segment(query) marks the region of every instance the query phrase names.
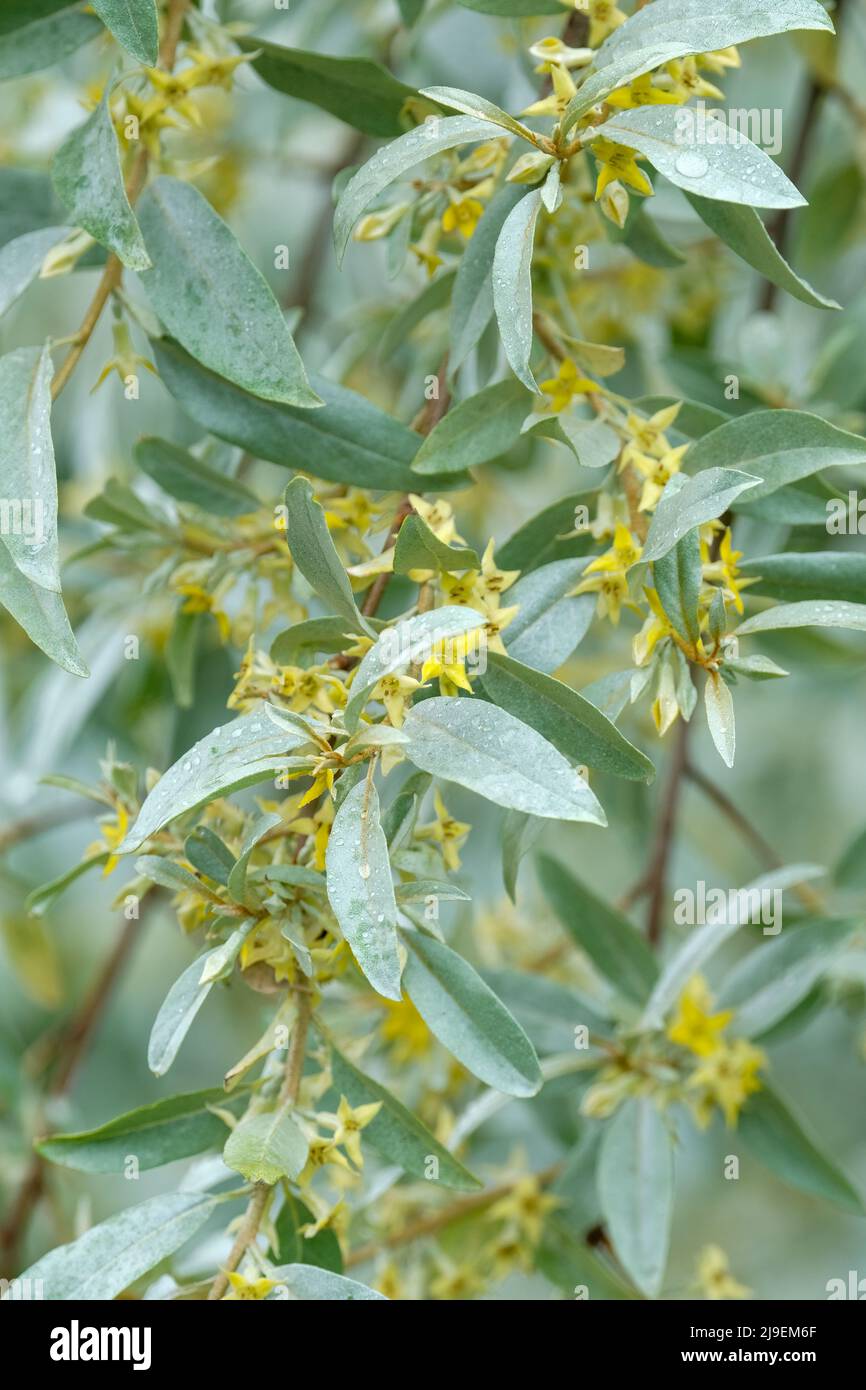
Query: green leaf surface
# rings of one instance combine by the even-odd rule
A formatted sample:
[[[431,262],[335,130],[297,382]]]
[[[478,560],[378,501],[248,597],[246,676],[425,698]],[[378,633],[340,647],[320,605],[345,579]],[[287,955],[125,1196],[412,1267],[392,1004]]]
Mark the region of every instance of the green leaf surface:
[[[665,555],[690,531],[722,515],[739,495],[745,491],[757,487],[758,479],[744,472],[731,468],[710,468],[692,478],[679,474],[668,483],[655,509],[641,558],[643,562],[656,561]]]
[[[866,631],[866,605],[841,601],[815,600],[781,605],[767,609],[749,618],[736,629],[737,636],[744,636],[765,631],[784,630],[808,626]]]
[[[733,1029],[747,1037],[759,1037],[792,1012],[810,992],[832,964],[833,959],[862,923],[856,919],[826,919],[784,928],[780,935],[752,950],[727,976],[718,997],[719,1007],[736,1009]]]
[[[537,863],[539,880],[549,903],[572,938],[600,973],[616,990],[636,1004],[646,1001],[657,979],[658,967],[655,957],[644,938],[626,918],[598,897],[556,860],[542,854]]]
[[[378,151],[350,180],[342,192],[336,209],[334,221],[334,240],[338,261],[342,261],[355,223],[369,206],[387,187],[421,162],[448,149],[491,138],[491,122],[476,117],[454,116],[431,119]]]
[[[26,233],[10,241],[0,249],[0,316],[4,313],[39,275],[44,260],[47,254],[69,234],[71,228],[63,226],[49,226]]]
[[[451,408],[425,439],[413,462],[413,471],[422,474],[460,472],[490,461],[507,452],[520,437],[522,425],[531,399],[520,383],[510,379],[487,387]]]
[[[575,528],[575,514],[577,506],[587,504],[593,493],[589,490],[570,494],[549,505],[523,523],[497,550],[497,561],[503,569],[516,568],[527,573],[555,560],[571,558],[585,551],[591,538],[568,536]]]
[[[506,184],[498,189],[488,204],[460,260],[451,297],[449,370],[452,374],[457,371],[478,343],[494,313],[492,281],[492,269],[496,245],[505,220],[524,195],[525,189],[518,185]]]
[[[116,135],[108,103],[109,91],[107,86],[102,99],[84,124],[72,131],[54,156],[52,175],[56,190],[75,224],[81,226],[132,270],[143,271],[151,267],[151,260],[125,190]]]
[[[760,1161],[785,1183],[806,1193],[829,1201],[849,1212],[864,1215],[864,1207],[861,1197],[838,1167],[818,1148],[776,1092],[766,1086],[750,1099],[739,1116],[738,1133]]]
[[[151,1031],[148,1047],[148,1067],[157,1076],[162,1076],[169,1070],[188,1031],[216,981],[214,977],[201,984],[202,977],[211,959],[220,948],[197,957],[175,981],[161,1005]]]
[[[386,838],[381,827],[378,794],[372,782],[361,781],[351,789],[336,813],[326,852],[327,887],[328,897],[342,933],[366,978],[376,991],[388,999],[401,999],[400,968],[396,927],[397,911]]]
[[[0,11],[0,80],[17,77],[49,67],[67,57],[103,31],[101,23],[94,15],[85,13],[82,0],[6,0]]]
[[[507,656],[489,652],[486,671],[477,683],[486,698],[520,719],[541,734],[572,762],[598,768],[634,780],[650,781],[654,775],[654,766],[592,703],[563,683]]]
[[[431,570],[435,572],[453,573],[480,568],[480,561],[476,551],[467,547],[450,545],[440,540],[419,514],[412,513],[406,517],[400,527],[395,546],[394,569],[395,574],[410,574],[416,571]]]
[[[831,466],[852,466],[866,462],[866,439],[836,427],[817,416],[805,412],[777,409],[750,413],[731,420],[695,443],[687,453],[687,467],[693,472],[720,467],[740,468],[761,481],[745,500],[750,505],[781,488]]]
[[[702,567],[699,533],[696,529],[685,535],[672,549],[654,563],[653,576],[656,590],[664,612],[677,633],[687,642],[696,644],[700,635],[698,604],[702,582]]]
[[[523,1030],[490,988],[470,965],[448,946],[429,936],[415,931],[401,933],[408,952],[404,973],[404,986],[415,1007],[436,1037],[474,1075],[490,1086],[511,1095],[527,1097],[536,1094],[543,1083],[534,1048]]]
[[[426,660],[436,642],[457,638],[482,626],[485,617],[471,609],[454,605],[445,605],[440,608],[411,617],[387,629],[364,656],[356,672],[351,689],[351,695],[344,713],[346,729],[353,730],[374,686],[384,677]]]
[[[240,1173],[250,1182],[261,1182],[273,1185],[283,1178],[296,1179],[306,1164],[309,1148],[306,1138],[289,1114],[283,1110],[245,1116],[230,1133],[223,1151],[223,1160],[229,1168]]]
[[[307,478],[295,477],[285,489],[286,519],[286,538],[293,561],[314,591],[331,610],[346,622],[351,631],[375,635],[357,608],[348,577],[330,535],[322,506],[315,500],[312,487]]]
[[[158,19],[155,0],[91,0],[93,8],[117,40],[139,63],[155,67],[158,57]]]
[[[263,81],[275,90],[323,109],[352,127],[370,135],[385,138],[400,136],[410,119],[406,111],[407,102],[418,102],[419,92],[397,80],[383,65],[363,57],[339,57],[287,47],[258,38],[242,36],[238,41],[242,51],[258,54],[252,61],[252,65]]]
[[[673,1205],[674,1166],[672,1136],[653,1101],[647,1097],[628,1100],[607,1125],[601,1145],[597,1177],[599,1198],[606,1226],[619,1260],[638,1288],[650,1298],[658,1297],[661,1291],[667,1261]]]
[[[511,714],[485,701],[435,696],[411,708],[403,728],[409,739],[405,754],[417,766],[433,775],[458,783],[503,807],[549,818],[606,825],[604,812],[585,781],[551,743]]]
[[[423,95],[443,106],[470,116],[478,116],[533,144],[532,131],[522,122],[513,117],[490,101],[472,92],[448,86],[434,86],[421,89]]]
[[[483,1184],[437,1141],[427,1128],[395,1097],[377,1082],[361,1072],[333,1046],[331,1052],[334,1088],[338,1095],[344,1095],[353,1107],[381,1101],[383,1106],[364,1131],[364,1143],[368,1141],[387,1161],[396,1164],[412,1177],[427,1180],[458,1191],[477,1191]],[[436,1159],[435,1175],[431,1170],[430,1159]]]
[[[406,341],[414,329],[431,315],[448,304],[456,278],[456,271],[448,270],[438,275],[427,283],[420,293],[413,298],[394,314],[380,340],[378,348],[379,361],[388,361]]]
[[[309,411],[262,400],[201,366],[171,339],[153,340],[153,349],[163,382],[182,407],[203,429],[273,463],[293,470],[312,472],[319,478],[365,488],[406,491],[416,489],[418,480],[409,467],[420,444],[420,437],[358,394],[323,378],[314,378],[315,389],[325,402],[324,409]],[[430,489],[453,487],[458,478],[428,479]]]
[[[734,704],[730,688],[718,674],[709,672],[704,687],[704,700],[708,726],[716,748],[727,767],[733,767],[736,747]]]
[[[766,595],[785,601],[825,599],[862,604],[866,603],[866,556],[854,553],[836,553],[823,551],[814,553],[789,552],[743,560],[737,565],[743,575],[756,580],[749,588],[749,596]]]
[[[195,809],[233,790],[271,777],[286,765],[290,751],[306,742],[304,731],[278,728],[264,711],[253,711],[216,728],[197,743],[165,772],[146,799],[135,823],[120,847],[120,853],[127,853],[138,848],[146,839],[181,814]]]
[[[272,1250],[272,1257],[276,1265],[288,1265],[303,1262],[339,1275],[343,1271],[343,1260],[339,1242],[334,1230],[326,1227],[309,1238],[300,1228],[315,1225],[315,1217],[308,1207],[288,1190],[274,1225],[275,1244]]]
[[[722,203],[686,192],[687,198],[704,223],[743,260],[769,281],[783,289],[793,297],[813,307],[838,310],[842,307],[834,300],[821,295],[795,273],[779,251],[754,208],[733,203]]]
[[[94,1173],[123,1173],[127,1158],[132,1154],[141,1170],[154,1168],[221,1146],[226,1136],[226,1124],[210,1107],[232,1106],[235,1098],[227,1100],[224,1088],[213,1089],[173,1096],[136,1109],[93,1129],[76,1133],[54,1134],[36,1143],[36,1149],[47,1160],[78,1171]]]
[[[532,392],[539,393],[539,388],[529,366],[534,337],[533,328],[532,260],[536,227],[541,204],[541,194],[537,188],[524,195],[505,219],[495,249],[492,274],[493,302],[503,348],[513,372],[520,382]]]
[[[168,330],[198,361],[256,396],[304,409],[322,405],[321,398],[312,390],[282,312],[268,284],[241,247],[233,233],[194,186],[163,174],[150,184],[138,204],[138,216],[152,266],[141,278],[154,310]]]
[[[553,673],[569,658],[588,630],[595,612],[595,598],[591,595],[574,596],[571,592],[579,582],[587,562],[584,556],[550,562],[521,577],[508,592],[508,605],[518,604],[518,612],[502,634],[509,655],[526,665],[547,673]],[[500,564],[506,564],[500,552],[498,559]]]
[[[178,500],[219,516],[236,516],[248,514],[260,508],[262,504],[244,485],[233,478],[212,468],[188,451],[158,437],[150,436],[139,440],[133,451],[136,464],[168,494]]]
[[[43,1298],[49,1301],[111,1301],[183,1245],[204,1226],[216,1207],[215,1198],[204,1194],[180,1193],[156,1196],[123,1211],[90,1229],[72,1243],[56,1247],[21,1275],[21,1279],[41,1281]]]
[[[279,1287],[271,1292],[266,1301],[278,1301],[284,1296],[283,1289],[287,1292],[289,1299],[301,1301],[388,1301],[384,1295],[355,1280],[311,1264],[298,1263],[274,1267],[269,1277],[279,1280]]]

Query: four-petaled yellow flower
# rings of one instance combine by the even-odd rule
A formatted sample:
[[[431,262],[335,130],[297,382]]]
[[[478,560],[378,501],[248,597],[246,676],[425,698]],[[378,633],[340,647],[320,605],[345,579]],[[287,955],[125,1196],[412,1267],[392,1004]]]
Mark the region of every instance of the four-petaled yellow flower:
[[[221,641],[225,644],[229,639],[231,629],[230,620],[226,612],[219,608],[217,596],[195,583],[177,583],[174,588],[186,599],[181,611],[185,613],[210,613],[216,620]]]
[[[114,817],[109,817],[99,821],[102,838],[89,846],[84,855],[85,860],[107,849],[111,851],[116,850],[125,838],[129,822],[127,810],[122,804],[118,802]],[[103,878],[113,872],[119,862],[119,855],[111,853],[103,868]]]
[[[653,195],[653,187],[648,177],[638,165],[637,159],[642,157],[633,149],[610,140],[605,137],[599,137],[591,143],[591,150],[599,165],[595,196],[597,202],[609,185],[616,180],[640,193],[649,196]]]
[[[399,1064],[418,1060],[430,1051],[433,1039],[428,1027],[410,1000],[405,998],[399,1001],[379,1000],[386,1011],[379,1028],[380,1037],[389,1045],[394,1061]]]
[[[729,1129],[735,1127],[739,1113],[749,1096],[763,1088],[757,1072],[766,1064],[765,1054],[744,1039],[737,1039],[725,1044],[705,1058],[689,1079],[689,1088],[701,1090],[702,1094],[698,1099],[697,1119],[700,1124],[709,1118],[709,1109],[715,1102],[722,1111]]]
[[[721,1034],[733,1017],[733,1011],[728,1010],[711,1015],[712,997],[706,981],[701,975],[695,975],[688,982],[679,999],[676,1013],[667,1030],[667,1035],[670,1040],[702,1057],[708,1056],[720,1048]]]
[[[446,868],[452,871],[459,869],[461,863],[459,853],[460,846],[472,827],[468,824],[458,822],[451,817],[437,788],[434,793],[434,803],[436,811],[436,820],[415,830],[415,837],[419,840],[431,840],[438,845]]]
[[[686,444],[677,448],[669,449],[659,457],[654,458],[633,450],[629,460],[644,479],[639,505],[639,511],[650,511],[655,508],[667,484],[674,475],[680,472],[683,457],[690,445]]]
[[[254,1280],[250,1280],[238,1272],[231,1272],[227,1275],[232,1291],[225,1294],[222,1301],[264,1300],[273,1289],[278,1286],[279,1281],[269,1278],[261,1278]]]
[[[580,374],[575,362],[567,357],[560,364],[556,376],[539,383],[542,391],[548,397],[547,406],[554,413],[559,414],[570,406],[576,397],[588,394],[604,394],[604,388],[598,383]]]
[[[743,552],[733,550],[732,533],[730,528],[726,528],[719,545],[717,560],[710,561],[710,548],[705,539],[701,540],[703,579],[721,583],[724,600],[731,602],[739,614],[744,613],[744,606],[740,591],[757,581],[757,577],[740,578],[738,564]]]
[[[680,104],[682,97],[676,92],[654,85],[651,72],[636,79],[626,86],[618,89],[606,96],[605,100],[608,105],[621,109],[629,109],[656,104]]]
[[[361,1131],[374,1120],[382,1105],[381,1100],[352,1108],[345,1096],[341,1096],[336,1116],[338,1123],[333,1142],[342,1146],[352,1163],[359,1169],[363,1166],[363,1158],[361,1146]]]
[[[489,1215],[494,1219],[513,1222],[521,1235],[534,1246],[540,1241],[543,1226],[548,1213],[561,1204],[561,1199],[544,1193],[537,1175],[529,1175],[517,1181],[509,1193],[497,1201],[490,1209]]]
[[[408,702],[413,692],[420,687],[421,682],[407,675],[391,674],[381,678],[373,689],[370,698],[381,701],[385,706],[391,724],[396,728],[402,727]]]
[[[484,204],[476,198],[467,195],[459,198],[455,198],[443,212],[441,220],[442,229],[447,233],[456,231],[466,239],[471,238],[484,210]]]
[[[628,598],[627,570],[640,560],[642,549],[626,525],[619,523],[615,529],[613,546],[602,555],[595,558],[586,566],[583,579],[572,592],[576,595],[595,592],[598,596],[597,610],[599,617],[609,616],[614,625],[618,624],[622,605]]]

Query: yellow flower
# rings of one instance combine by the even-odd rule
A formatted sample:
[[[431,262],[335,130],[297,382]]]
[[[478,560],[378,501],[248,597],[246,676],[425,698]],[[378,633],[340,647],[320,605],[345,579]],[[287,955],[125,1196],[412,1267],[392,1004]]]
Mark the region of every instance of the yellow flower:
[[[400,1064],[415,1061],[425,1056],[431,1049],[432,1037],[426,1024],[410,1000],[406,998],[399,1001],[379,1000],[386,1012],[379,1029],[380,1035],[389,1046],[395,1063]]]
[[[336,708],[346,703],[345,689],[341,681],[326,667],[311,668],[307,669],[293,666],[279,667],[270,685],[288,705],[292,712],[301,714],[312,706],[325,714],[333,714]]]
[[[431,840],[439,845],[446,868],[452,871],[460,868],[459,846],[472,828],[469,824],[457,822],[449,814],[437,788],[434,793],[434,803],[436,811],[436,820],[415,830],[415,837],[420,840]]]
[[[663,433],[674,424],[681,407],[681,401],[673,405],[659,410],[646,419],[631,412],[627,414],[626,428],[630,437],[630,442],[624,450],[623,459],[624,463],[629,463],[634,450],[653,455],[663,454],[669,450],[670,446]]]
[[[724,73],[727,68],[737,68],[741,66],[741,60],[737,48],[732,46],[727,48],[698,55],[696,59],[699,66],[718,73]]]
[[[751,1290],[734,1279],[730,1272],[728,1257],[720,1247],[713,1243],[704,1247],[700,1252],[697,1259],[696,1281],[701,1293],[709,1300],[740,1300],[750,1297]]]
[[[558,414],[570,406],[575,398],[584,394],[603,394],[604,388],[598,383],[580,374],[573,360],[566,358],[560,364],[556,376],[540,383],[540,388],[548,398],[547,407],[553,412]]]
[[[459,688],[471,693],[472,687],[465,669],[465,660],[477,647],[478,637],[477,630],[456,637],[444,639],[433,644],[429,657],[424,661],[421,672],[422,683],[438,677],[440,693],[444,695],[455,695]]]
[[[597,48],[612,31],[624,23],[627,17],[618,7],[614,0],[589,0],[588,10],[590,22],[588,41],[592,48]],[[582,3],[579,8],[585,11],[587,7]]]
[[[545,115],[558,117],[562,115],[577,90],[566,65],[557,62],[548,64],[552,87],[550,94],[533,103],[522,111],[521,115]]]
[[[381,1101],[358,1106],[353,1109],[344,1095],[340,1097],[337,1114],[338,1125],[334,1137],[334,1143],[342,1146],[349,1158],[359,1170],[363,1165],[360,1133],[378,1114],[382,1105]]]
[[[85,860],[95,854],[102,853],[105,849],[114,850],[121,844],[125,837],[129,822],[128,814],[124,806],[118,802],[114,817],[105,818],[99,821],[102,838],[89,846],[85,852]],[[119,857],[112,853],[103,867],[103,878],[112,873],[119,863]]]
[[[228,615],[220,608],[216,606],[218,601],[215,595],[204,589],[201,585],[194,583],[179,583],[175,585],[176,591],[187,599],[180,610],[185,613],[211,613],[217,622],[221,641],[227,643],[230,633],[230,621]]]
[[[733,1018],[733,1011],[724,1011],[713,1015],[709,1013],[712,1003],[712,996],[703,976],[695,975],[688,982],[679,999],[676,1013],[667,1030],[667,1037],[676,1044],[687,1048],[699,1056],[706,1058],[725,1044],[720,1035]]]
[[[428,277],[432,277],[438,267],[443,264],[443,259],[438,253],[437,249],[442,230],[440,223],[433,218],[428,222],[420,239],[417,243],[410,243],[410,249],[420,263],[426,268]]]
[[[450,1262],[446,1264],[440,1256],[440,1272],[430,1283],[430,1292],[433,1298],[448,1301],[462,1301],[470,1299],[484,1287],[483,1282],[477,1273],[467,1266],[455,1267]]]
[[[278,1281],[270,1278],[262,1278],[255,1280],[250,1280],[236,1272],[231,1272],[227,1275],[231,1288],[231,1292],[225,1294],[222,1301],[264,1300],[273,1289],[278,1286]]]
[[[483,600],[490,604],[498,601],[498,596],[509,588],[520,575],[520,571],[501,571],[496,564],[494,554],[494,541],[491,537],[486,547],[482,559],[481,576],[476,588]]]
[[[139,365],[156,376],[156,368],[150,360],[135,351],[128,326],[125,321],[117,321],[113,326],[114,354],[105,365],[91,390],[91,394],[96,391],[112,372],[116,372],[122,383],[126,385],[130,377],[137,377]]]
[[[741,591],[750,585],[757,582],[757,576],[741,579],[739,575],[738,562],[742,557],[743,552],[733,550],[731,528],[726,528],[719,546],[718,557],[714,562],[709,559],[710,548],[706,541],[702,540],[702,557],[704,561],[702,571],[704,579],[720,582],[725,600],[732,602],[737,612],[743,614],[744,608]]]
[[[691,56],[667,63],[667,70],[674,80],[676,92],[682,101],[686,101],[695,96],[720,99],[725,95],[718,87],[704,79],[700,74],[695,57]]]
[[[608,551],[592,560],[586,567],[585,573],[625,571],[638,562],[642,553],[642,548],[626,525],[620,523],[615,526],[613,545]]]
[[[569,68],[582,68],[592,62],[594,55],[590,48],[576,48],[565,44],[560,37],[548,36],[536,42],[529,47],[530,55],[540,60],[540,66],[536,68],[537,72],[551,71],[553,66],[560,65]]]
[[[372,691],[371,698],[380,701],[384,704],[391,723],[395,728],[401,728],[404,721],[405,713],[411,694],[420,686],[421,682],[407,675],[392,674],[381,678]]]
[[[631,82],[630,84],[607,95],[605,99],[608,105],[621,109],[630,109],[655,104],[679,104],[682,98],[676,93],[653,85],[652,74],[648,73]]]
[[[741,1109],[748,1097],[763,1088],[757,1073],[766,1063],[765,1054],[744,1039],[737,1039],[730,1043],[724,1044],[708,1055],[692,1074],[688,1083],[690,1089],[700,1089],[703,1093],[699,1102],[701,1109],[698,1113],[707,1118],[707,1106],[716,1103],[722,1111],[729,1129],[734,1127]]]
[[[628,580],[622,571],[598,572],[583,580],[572,593],[576,595],[584,593],[597,593],[597,617],[602,618],[608,617],[615,626],[619,623],[622,606],[628,601]]]
[[[327,1139],[316,1135],[310,1142],[307,1163],[296,1181],[302,1187],[308,1185],[317,1172],[327,1166],[333,1166],[351,1171],[350,1164],[345,1156],[338,1147],[334,1139]]]
[[[652,184],[647,176],[638,166],[637,159],[642,157],[633,149],[609,140],[604,137],[599,137],[591,143],[591,151],[600,165],[596,187],[595,200],[599,200],[610,183],[618,181],[645,195],[653,195]]]
[[[242,971],[257,963],[264,963],[272,969],[276,981],[292,981],[295,974],[295,956],[291,945],[282,935],[277,922],[267,917],[246,938],[241,948],[239,959]]]
[[[447,233],[458,231],[463,238],[468,239],[472,236],[484,210],[484,205],[476,198],[465,195],[459,198],[455,198],[443,212],[441,220],[442,229]]]
[[[487,650],[503,655],[508,655],[500,634],[510,624],[519,610],[519,605],[515,605],[505,608],[498,608],[498,596],[494,605],[489,605],[486,620],[482,629]],[[476,637],[477,633],[472,633],[469,637]]]
[[[332,798],[327,796],[312,817],[299,817],[288,822],[288,829],[297,833],[314,837],[314,858],[313,867],[322,873],[326,866],[325,859],[328,842],[335,814],[335,807]]]
[[[489,1213],[493,1219],[513,1221],[523,1236],[533,1245],[538,1245],[547,1214],[561,1204],[561,1199],[551,1195],[545,1194],[537,1177],[530,1174],[516,1182],[510,1192],[491,1207]]]
[[[667,637],[675,638],[675,633],[659,600],[657,592],[653,589],[645,589],[645,594],[651,610],[640,631],[633,639],[632,647],[635,664],[639,667],[645,666],[659,641]]]
[[[668,449],[660,458],[654,458],[632,450],[629,461],[644,478],[644,483],[639,503],[639,511],[648,511],[654,509],[665,487],[672,477],[680,471],[682,460],[689,446],[688,444],[673,449]]]

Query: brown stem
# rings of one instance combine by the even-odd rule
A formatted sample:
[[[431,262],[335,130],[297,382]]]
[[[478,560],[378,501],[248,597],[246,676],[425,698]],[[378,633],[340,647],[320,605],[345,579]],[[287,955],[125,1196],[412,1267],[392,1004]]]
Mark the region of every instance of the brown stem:
[[[228,1275],[236,1270],[247,1250],[255,1240],[274,1189],[273,1184],[257,1183],[226,1261],[216,1278],[208,1294],[208,1302],[222,1299],[229,1282]],[[300,1088],[306,1051],[307,1039],[312,1010],[312,1001],[309,992],[297,992],[297,1012],[282,1084],[277,1103],[279,1109],[296,1104]]]
[[[69,1021],[58,1042],[55,1052],[62,1059],[48,1089],[48,1095],[56,1098],[67,1094],[93,1034],[100,1021],[134,944],[141,922],[138,918],[127,921],[114,946],[80,1008]],[[43,1192],[45,1177],[45,1162],[39,1154],[34,1154],[5,1223],[0,1231],[0,1270],[6,1278],[15,1273],[18,1248],[32,1214]]]
[[[51,392],[52,400],[56,400],[64,389],[90,340],[108,300],[120,283],[124,268],[118,258],[112,254],[108,258],[102,276],[70,350],[52,381]],[[170,0],[159,55],[159,65],[169,71],[173,68],[188,0]],[[143,145],[137,152],[126,187],[127,197],[131,205],[135,203],[145,183],[148,164],[148,153]]]
[[[644,889],[649,898],[647,921],[647,938],[652,946],[660,945],[667,877],[684,777],[690,724],[680,718],[675,727],[675,739],[672,757],[647,871],[643,881]]]

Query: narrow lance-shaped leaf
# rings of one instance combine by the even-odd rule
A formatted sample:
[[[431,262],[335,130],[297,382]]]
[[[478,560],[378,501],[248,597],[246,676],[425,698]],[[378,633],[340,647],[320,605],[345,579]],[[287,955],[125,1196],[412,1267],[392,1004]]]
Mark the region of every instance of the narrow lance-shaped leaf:
[[[376,1081],[362,1073],[336,1049],[331,1047],[331,1065],[335,1092],[346,1097],[352,1106],[381,1102],[381,1109],[364,1129],[364,1143],[368,1142],[389,1162],[396,1164],[412,1177],[424,1179],[458,1191],[476,1191],[482,1186],[481,1182],[451,1154],[405,1106]]]
[[[655,510],[641,558],[643,562],[654,561],[665,555],[689,531],[720,516],[741,493],[757,486],[759,479],[739,470],[728,468],[712,468],[693,477],[677,475],[668,483]]]
[[[659,558],[653,565],[653,578],[662,608],[677,633],[687,642],[696,644],[700,635],[698,608],[702,579],[700,540],[697,529],[685,535],[667,554]]]
[[[793,297],[813,307],[834,310],[842,308],[835,300],[821,295],[795,273],[779,251],[754,208],[732,203],[722,203],[687,192],[687,198],[704,223],[743,260],[755,269],[767,280],[783,289]]]
[[[417,513],[411,513],[401,524],[394,549],[394,573],[411,575],[416,571],[431,570],[435,572],[452,573],[481,568],[477,552],[467,547],[451,545],[439,539],[435,533]]]
[[[492,384],[453,407],[426,438],[413,462],[413,471],[421,474],[459,472],[489,461],[507,452],[519,438],[530,400],[523,385],[513,380]]]
[[[311,1264],[296,1263],[274,1267],[269,1277],[278,1280],[278,1287],[269,1294],[267,1301],[278,1301],[286,1290],[291,1299],[301,1301],[388,1301],[386,1296],[355,1280]]]
[[[245,253],[229,228],[193,185],[162,175],[149,186],[138,205],[139,221],[153,266],[141,279],[157,314],[172,335],[199,361],[259,397],[305,409],[323,405],[321,398],[312,390],[280,307],[266,281]]]
[[[188,1031],[217,980],[213,977],[202,983],[202,978],[214,951],[210,951],[195,959],[173,984],[159,1010],[151,1031],[148,1048],[148,1065],[155,1075],[162,1076],[169,1070]]]
[[[847,1211],[862,1215],[864,1211],[862,1198],[839,1168],[816,1146],[777,1094],[767,1086],[750,1098],[739,1117],[738,1130],[744,1142],[769,1169],[785,1183],[809,1194],[832,1202]]]
[[[148,838],[173,819],[235,789],[266,779],[291,763],[290,752],[308,741],[303,729],[278,728],[264,711],[252,711],[211,732],[198,742],[164,773],[146,799],[136,821],[119,848],[122,854],[136,849]]]
[[[866,605],[836,601],[815,600],[781,605],[770,608],[751,617],[738,627],[736,636],[745,636],[765,631],[780,630],[810,626],[866,631]]]
[[[518,611],[504,633],[504,640],[510,656],[526,665],[548,673],[554,672],[567,660],[588,631],[595,611],[594,595],[573,595],[588,561],[584,556],[552,560],[522,576],[508,593],[508,602],[518,606]],[[499,564],[518,563],[512,556],[511,542],[499,554]],[[573,521],[573,507],[569,521]]]
[[[525,194],[524,188],[514,184],[505,184],[496,192],[486,208],[460,260],[451,297],[451,310],[449,370],[452,374],[458,370],[480,339],[493,314],[492,268],[496,244],[506,218]]]
[[[790,208],[804,205],[806,201],[775,162],[764,151],[736,129],[710,113],[705,116],[706,133],[693,129],[694,114],[692,109],[667,106],[649,106],[621,112],[594,130],[593,134],[638,151],[674,185],[708,199],[768,208]]]
[[[111,1301],[184,1244],[203,1227],[216,1208],[217,1199],[203,1194],[179,1193],[153,1197],[113,1216],[88,1230],[76,1240],[51,1251],[21,1275],[21,1279],[41,1283],[43,1298],[49,1301]],[[2,1297],[10,1298],[11,1291]]]
[[[134,449],[135,463],[166,492],[178,500],[223,516],[245,515],[260,508],[261,504],[256,496],[234,478],[211,467],[188,451],[160,438],[151,436],[139,440]]]
[[[433,697],[411,708],[403,728],[409,739],[405,755],[424,771],[462,785],[503,807],[547,818],[606,824],[604,812],[581,774],[575,770],[553,745],[526,724],[486,701]]]
[[[65,226],[50,226],[29,232],[8,242],[0,251],[0,316],[4,313],[20,296],[39,274],[47,254],[68,236],[71,229]]]
[[[379,150],[352,178],[343,191],[336,209],[334,221],[334,239],[338,262],[342,261],[353,227],[367,207],[392,183],[427,158],[457,146],[492,138],[491,122],[475,117],[455,116],[442,118],[432,117],[419,127]]]
[[[132,270],[143,271],[150,267],[151,261],[124,187],[116,135],[109,105],[109,90],[107,86],[101,100],[86,122],[71,133],[55,155],[52,172],[55,189],[74,220]]]
[[[155,0],[92,0],[93,8],[116,38],[139,62],[149,66],[155,66],[158,58],[158,21]]]
[[[670,1132],[652,1099],[639,1098],[627,1101],[607,1126],[601,1145],[597,1176],[598,1190],[603,1216],[615,1250],[622,1264],[639,1289],[650,1297],[657,1297],[661,1290],[667,1260],[673,1204],[673,1146]]]
[[[704,687],[704,699],[708,725],[714,743],[722,759],[729,768],[733,766],[735,755],[735,718],[733,697],[729,687],[718,673],[709,672]]]
[[[326,852],[327,888],[328,896],[342,933],[370,984],[384,997],[397,1000],[401,999],[400,968],[396,928],[397,910],[387,844],[380,822],[378,794],[372,781],[363,780],[351,789],[336,813]]]
[[[95,15],[84,13],[79,0],[6,0],[0,11],[0,80],[20,76],[52,66],[104,31]]]
[[[816,599],[835,600],[862,604],[866,603],[866,555],[826,551],[811,553],[797,551],[753,558],[739,563],[740,572],[755,581],[750,587],[750,596],[767,595],[786,601],[812,600]]]
[[[691,473],[721,467],[740,468],[760,481],[745,500],[749,505],[785,486],[829,467],[858,465],[866,462],[866,439],[832,425],[819,417],[806,412],[778,409],[752,412],[719,426],[692,445],[687,456],[687,465]]]
[[[538,393],[539,389],[529,365],[533,342],[533,300],[531,271],[535,232],[541,201],[540,191],[536,189],[526,194],[509,214],[504,223],[496,245],[493,266],[493,302],[505,354],[515,375],[529,390]]]
[[[289,483],[285,491],[286,514],[286,537],[293,560],[312,588],[332,611],[343,617],[353,631],[373,633],[357,608],[348,578],[330,535],[321,505],[315,500],[310,482],[298,476]]]
[[[542,1080],[535,1051],[524,1031],[476,971],[454,951],[434,938],[416,931],[402,933],[408,952],[404,975],[404,986],[414,1005],[433,1033],[464,1066],[488,1085],[511,1095],[531,1096],[541,1088]]]
[[[421,89],[421,94],[449,108],[471,116],[479,116],[517,136],[526,140],[530,143],[537,143],[534,133],[522,122],[511,116],[501,108],[475,93],[447,86],[434,86]]]

